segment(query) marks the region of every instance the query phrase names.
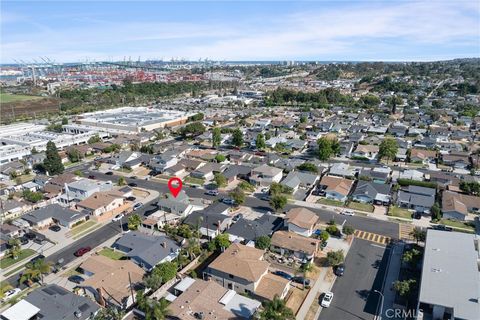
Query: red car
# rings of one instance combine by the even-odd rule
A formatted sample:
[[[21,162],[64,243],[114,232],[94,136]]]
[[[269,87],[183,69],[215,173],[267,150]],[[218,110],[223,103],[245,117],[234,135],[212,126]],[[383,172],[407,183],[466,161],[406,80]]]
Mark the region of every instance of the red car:
[[[86,253],[92,250],[91,249],[90,247],[84,247],[79,249],[74,253],[75,256],[80,257],[84,255]]]

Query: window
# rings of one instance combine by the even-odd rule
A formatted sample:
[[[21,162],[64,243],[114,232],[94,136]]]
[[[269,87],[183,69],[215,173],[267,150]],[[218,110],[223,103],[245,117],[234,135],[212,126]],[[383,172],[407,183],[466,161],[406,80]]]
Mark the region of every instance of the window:
[[[233,279],[235,277],[231,274],[229,274],[229,278]]]
[[[233,283],[228,283],[227,285],[228,289],[232,289],[233,291]]]

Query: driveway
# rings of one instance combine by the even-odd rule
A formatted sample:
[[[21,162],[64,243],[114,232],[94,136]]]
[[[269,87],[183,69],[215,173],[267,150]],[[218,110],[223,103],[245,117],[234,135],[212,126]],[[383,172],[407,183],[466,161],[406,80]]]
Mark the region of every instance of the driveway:
[[[348,253],[345,263],[346,268],[344,276],[337,278],[332,290],[334,294],[334,298],[330,307],[322,310],[318,320],[373,320],[375,315],[378,299],[378,295],[371,292],[375,289],[380,289],[383,281],[385,265],[390,250],[362,239],[355,239]]]

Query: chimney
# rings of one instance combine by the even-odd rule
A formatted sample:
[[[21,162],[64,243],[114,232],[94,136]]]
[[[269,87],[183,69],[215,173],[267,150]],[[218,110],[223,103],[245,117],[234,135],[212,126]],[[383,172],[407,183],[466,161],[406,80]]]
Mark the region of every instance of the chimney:
[[[105,300],[103,296],[103,291],[101,287],[99,287],[98,289],[97,287],[98,297],[98,303],[103,307],[105,307]]]

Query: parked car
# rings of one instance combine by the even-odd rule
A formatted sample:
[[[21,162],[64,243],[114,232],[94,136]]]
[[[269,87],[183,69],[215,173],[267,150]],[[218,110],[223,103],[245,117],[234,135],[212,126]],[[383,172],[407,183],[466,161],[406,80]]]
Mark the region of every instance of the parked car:
[[[142,206],[143,208],[143,204],[139,202],[140,203],[136,203],[133,207],[133,210],[137,210],[141,208]]]
[[[230,205],[234,205],[235,203],[236,202],[232,199],[228,198],[225,198],[221,201],[225,204]]]
[[[288,280],[292,280],[293,277],[289,274],[283,271],[279,270],[276,271],[272,273],[274,274],[284,278]]]
[[[243,214],[242,215],[241,213],[236,215],[231,219],[235,222],[236,222],[242,218],[243,218]]]
[[[136,176],[133,176],[129,178],[133,179],[138,179],[138,177]]]
[[[334,269],[334,271],[335,275],[339,276],[343,276],[345,271],[345,266],[344,264],[341,264],[337,265]]]
[[[109,171],[104,174],[106,175],[113,175],[113,172],[111,171]]]
[[[78,275],[73,275],[69,277],[68,280],[74,283],[79,284],[85,281],[86,280],[82,277]]]
[[[132,201],[132,202],[136,200],[136,197],[132,196],[130,196],[125,199],[128,201]]]
[[[29,239],[23,236],[19,238],[21,245],[25,245],[28,244],[29,240]]]
[[[321,306],[325,308],[328,308],[330,306],[331,302],[333,299],[334,294],[331,292],[326,292],[323,297],[321,301]]]
[[[121,214],[116,215],[112,220],[113,221],[117,221],[121,220],[124,216],[125,215],[121,213]]]
[[[296,276],[292,278],[291,281],[296,282],[294,283],[305,284],[307,286],[311,285],[310,284],[310,279],[299,276]]]
[[[79,249],[74,253],[75,256],[80,257],[87,253],[87,252],[91,251],[91,248],[89,247],[83,247]]]
[[[55,232],[59,232],[61,229],[61,227],[57,225],[53,225],[49,227],[49,229]]]
[[[4,296],[1,301],[3,302],[7,301],[15,296],[22,291],[20,290],[22,289],[16,288],[9,290],[4,293]]]
[[[36,235],[34,233],[30,232],[28,234],[27,232],[24,236],[29,240],[32,240],[36,238]]]
[[[443,231],[453,231],[453,228],[445,225],[439,224],[440,225],[435,225],[433,228],[433,229]]]
[[[268,187],[264,187],[266,188],[262,188],[261,191],[261,192],[266,193],[268,193],[270,188]]]
[[[412,218],[417,219],[417,220],[421,219],[422,215],[420,212],[415,212],[412,214]]]
[[[219,191],[215,189],[213,190],[208,190],[206,193],[206,195],[217,196],[218,196],[219,192]]]
[[[128,186],[133,187],[137,187],[138,185],[136,183],[132,182],[128,184]]]
[[[93,175],[89,175],[88,178],[91,179],[95,179],[95,176]]]
[[[354,216],[354,211],[349,209],[345,209],[341,211],[341,214],[344,215],[350,216]]]

